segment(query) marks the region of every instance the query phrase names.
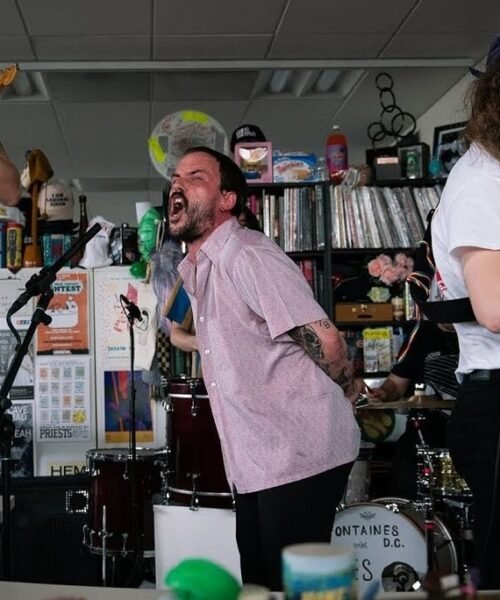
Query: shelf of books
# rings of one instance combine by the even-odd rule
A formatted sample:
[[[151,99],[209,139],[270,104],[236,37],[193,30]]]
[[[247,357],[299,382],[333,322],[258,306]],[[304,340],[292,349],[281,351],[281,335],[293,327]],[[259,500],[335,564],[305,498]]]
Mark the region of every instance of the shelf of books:
[[[328,309],[331,305],[331,296],[325,282],[330,280],[330,271],[325,272],[325,253],[328,249],[326,243],[327,237],[325,211],[325,191],[327,187],[323,182],[316,183],[290,184],[265,184],[251,186],[247,205],[258,218],[264,233],[274,241],[298,264],[321,305]]]
[[[440,183],[433,186],[421,187],[408,186],[396,187],[379,187],[363,186],[351,189],[343,186],[331,186],[329,195],[331,220],[330,225],[332,249],[412,248],[422,239],[429,211],[437,205],[442,190]]]

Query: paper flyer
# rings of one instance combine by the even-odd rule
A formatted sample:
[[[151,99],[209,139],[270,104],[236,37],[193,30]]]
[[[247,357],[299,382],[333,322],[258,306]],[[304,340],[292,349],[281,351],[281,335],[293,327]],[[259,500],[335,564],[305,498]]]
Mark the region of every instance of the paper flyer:
[[[130,371],[104,371],[104,410],[105,414],[104,423],[104,438],[106,443],[125,443],[129,441],[132,421],[131,417],[130,392]],[[152,408],[152,403],[149,397],[149,386],[142,381],[141,372],[136,370],[134,379],[136,391],[135,405],[136,439],[138,443],[154,443]]]
[[[54,295],[49,304],[46,313],[52,320],[48,326],[41,324],[37,329],[37,354],[56,354],[60,353],[83,354],[89,353],[89,278],[86,272],[71,271],[69,272],[58,272],[56,281],[51,285]]]
[[[32,400],[34,397],[34,346],[32,342],[28,347],[28,352],[24,357],[17,373],[10,391],[10,400],[27,399]],[[9,368],[11,361],[15,354],[17,341],[13,333],[9,330],[0,330],[0,385],[2,385]],[[26,332],[24,331],[18,331],[22,341]]]
[[[77,442],[90,440],[90,357],[66,357],[62,358],[38,356],[36,366],[36,440],[40,442],[54,441],[59,442]]]
[[[13,477],[33,477],[34,471],[33,418],[33,401],[15,401],[7,412],[12,415],[14,427],[14,431],[13,444],[11,448],[11,457],[17,461],[12,468],[11,473]]]

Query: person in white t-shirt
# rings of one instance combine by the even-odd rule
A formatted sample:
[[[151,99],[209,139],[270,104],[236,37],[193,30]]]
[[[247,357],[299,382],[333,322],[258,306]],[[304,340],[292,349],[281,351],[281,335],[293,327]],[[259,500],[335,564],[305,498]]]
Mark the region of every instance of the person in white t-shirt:
[[[477,322],[456,323],[460,352],[457,376],[460,383],[457,405],[452,414],[449,430],[449,448],[456,468],[472,490],[474,506],[474,535],[476,548],[479,586],[484,589],[500,589],[500,481],[500,157],[500,34],[491,45],[485,73],[479,73],[470,91],[470,119],[465,130],[465,138],[471,145],[451,171],[432,222],[432,242],[440,286],[446,300],[469,296]]]

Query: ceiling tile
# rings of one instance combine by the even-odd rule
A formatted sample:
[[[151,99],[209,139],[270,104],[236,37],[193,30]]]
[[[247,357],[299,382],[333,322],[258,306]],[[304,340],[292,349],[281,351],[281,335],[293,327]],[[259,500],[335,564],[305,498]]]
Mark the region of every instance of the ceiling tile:
[[[5,146],[7,151],[19,169],[24,166],[24,155],[27,149],[39,148],[43,150],[54,170],[56,177],[66,177],[74,169],[52,107],[47,103],[12,104],[7,103],[1,104],[0,113],[0,139]]]
[[[171,101],[182,100],[186,101],[211,100],[242,100],[248,98],[252,90],[258,73],[254,71],[224,71],[194,71],[186,72],[153,73],[154,99]]]
[[[61,103],[57,105],[57,111],[78,168],[77,177],[146,177],[149,169],[149,158],[147,148],[147,139],[149,135],[149,103]]]
[[[148,60],[150,56],[150,36],[75,36],[33,36],[33,42],[37,58],[42,60]]]
[[[229,35],[186,35],[182,36],[154,36],[154,58],[158,60],[184,60],[188,59],[197,60],[201,57],[205,60],[228,59],[264,59],[273,36],[267,35],[241,35],[237,36]]]
[[[335,33],[390,33],[401,23],[407,13],[414,4],[414,0],[379,0],[375,1],[353,0],[346,2],[342,0],[315,0],[313,4],[308,0],[293,0],[289,5],[279,31],[285,33]],[[304,46],[302,40],[298,40],[297,46]]]
[[[301,34],[301,44],[297,45],[297,33],[281,33],[276,37],[269,53],[269,58],[274,59],[341,59],[376,58],[386,42],[387,35],[378,33],[358,35],[357,34],[319,33]]]
[[[286,4],[286,0],[254,0],[250,2],[235,2],[231,0],[213,0],[201,2],[197,0],[171,0],[167,3],[163,0],[155,0],[155,21],[154,34],[161,34],[261,34],[272,33],[277,25],[283,9]]]
[[[463,33],[465,40],[470,33],[491,33],[490,41],[498,30],[498,24],[500,20],[500,3],[490,0],[475,0],[471,2],[458,2],[454,0],[421,0],[416,11],[411,16],[402,31],[406,33],[430,33],[434,32],[441,33]]]
[[[12,36],[18,34],[25,34],[25,29],[21,17],[17,8],[15,0],[2,0],[1,8],[0,29],[0,35],[5,36],[3,35]]]
[[[0,35],[0,63],[7,62],[17,62],[25,60],[33,60],[35,57],[30,45],[28,37],[22,36],[10,36]]]
[[[150,34],[151,13],[149,1],[127,0],[43,0],[18,0],[19,4],[30,34],[35,35],[79,35],[120,34],[125,35]]]
[[[89,102],[102,101],[109,102],[148,101],[150,93],[150,75],[146,73],[112,72],[97,72],[69,72],[61,73],[53,72],[45,73],[44,77],[52,100],[56,101],[69,102],[73,101],[81,103],[83,101]]]
[[[457,58],[470,57],[479,61],[486,53],[493,35],[486,33],[470,33],[465,36],[459,36],[454,33],[399,33],[388,45],[383,54],[384,58],[394,57],[409,58],[430,58],[441,57]]]

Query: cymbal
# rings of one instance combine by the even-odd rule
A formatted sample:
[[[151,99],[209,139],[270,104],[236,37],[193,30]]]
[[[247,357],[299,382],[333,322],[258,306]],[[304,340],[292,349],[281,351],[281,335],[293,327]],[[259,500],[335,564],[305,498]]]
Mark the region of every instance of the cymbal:
[[[373,409],[377,410],[394,409],[438,409],[447,410],[452,409],[455,405],[455,400],[444,400],[434,396],[416,395],[407,399],[391,402],[382,402],[370,403],[362,407],[367,410]]]

